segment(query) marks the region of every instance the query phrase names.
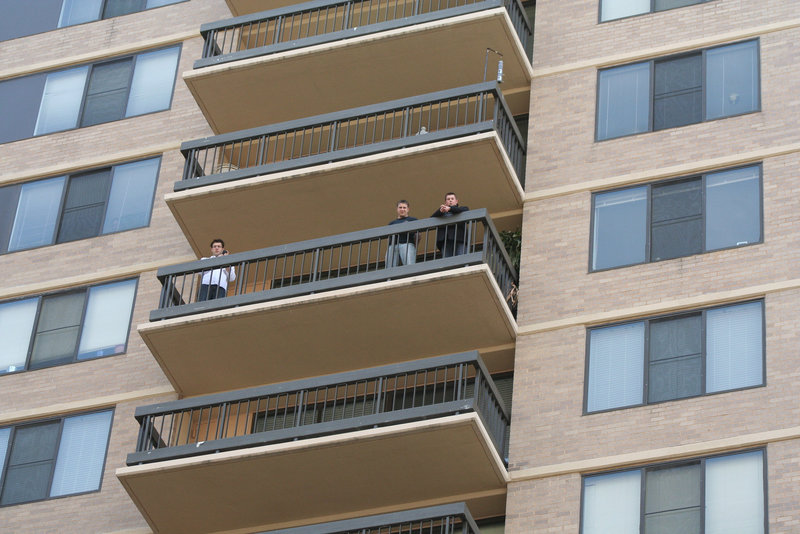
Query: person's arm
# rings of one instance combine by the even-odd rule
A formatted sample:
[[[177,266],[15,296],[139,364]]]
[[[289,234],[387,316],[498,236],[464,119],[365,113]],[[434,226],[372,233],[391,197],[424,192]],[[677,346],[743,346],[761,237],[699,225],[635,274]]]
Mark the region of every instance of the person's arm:
[[[444,215],[445,214],[441,212],[440,209],[438,209],[430,216],[433,217],[440,217]]]
[[[466,211],[470,211],[468,206],[451,206],[450,209],[450,213],[455,214],[453,215],[458,214]]]

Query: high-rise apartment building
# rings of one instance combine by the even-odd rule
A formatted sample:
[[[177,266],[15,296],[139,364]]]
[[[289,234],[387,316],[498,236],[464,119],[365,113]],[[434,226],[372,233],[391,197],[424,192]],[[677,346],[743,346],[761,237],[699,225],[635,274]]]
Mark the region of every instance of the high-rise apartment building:
[[[0,530],[11,532],[168,532],[397,533],[769,534],[800,532],[800,424],[797,303],[800,292],[800,234],[792,179],[800,152],[798,78],[790,68],[800,24],[790,0],[505,0],[451,1],[323,0],[300,4],[276,0],[0,0],[0,263],[5,273],[0,300]]]

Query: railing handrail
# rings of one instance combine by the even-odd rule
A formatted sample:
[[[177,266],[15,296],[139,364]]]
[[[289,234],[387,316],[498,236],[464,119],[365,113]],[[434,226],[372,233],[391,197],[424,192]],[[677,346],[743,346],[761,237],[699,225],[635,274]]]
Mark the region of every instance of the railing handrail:
[[[186,141],[181,144],[181,150],[184,155],[191,149],[202,148],[216,144],[231,142],[252,137],[315,126],[320,124],[344,120],[356,116],[373,114],[400,108],[429,103],[431,101],[490,92],[501,102],[504,110],[514,126],[519,140],[522,145],[522,137],[513,121],[513,117],[496,81],[490,81],[409,97],[333,112],[283,122]]]
[[[462,364],[474,364],[485,377],[491,377],[478,351],[468,351],[444,356],[438,356],[407,362],[403,362],[345,372],[266,385],[170,401],[137,407],[134,416],[140,423],[144,417],[170,412],[183,411],[217,404],[234,402],[271,395],[276,395],[358,381],[383,376],[405,373],[424,369]],[[509,414],[495,385],[492,380],[487,380],[489,386],[498,403],[505,418],[509,419]]]
[[[293,14],[349,3],[353,0],[311,0],[311,1],[289,5],[259,12],[202,24],[200,30],[201,35],[205,37],[208,32],[260,21],[266,19],[279,17],[284,15]],[[499,7],[505,7],[506,0],[477,0],[473,3],[485,3],[489,5],[495,4]],[[531,28],[526,16],[525,20],[528,22],[528,27]],[[524,15],[524,8],[522,12]]]
[[[336,534],[363,530],[375,527],[412,522],[434,520],[445,517],[454,516],[459,516],[467,523],[473,534],[479,534],[480,532],[466,504],[461,502],[449,504],[376,515],[355,518],[298,527],[263,532],[259,534]]]
[[[429,229],[466,222],[479,220],[486,223],[498,243],[503,244],[485,208],[470,210],[454,216],[442,218],[428,218],[404,223],[401,229],[394,225],[388,225],[302,241],[289,244],[279,245],[244,252],[234,253],[204,260],[195,260],[169,266],[160,267],[157,272],[157,278],[163,282],[166,276],[192,272],[210,271],[222,267],[234,266],[239,263],[251,261],[267,257],[284,255],[343,243],[361,241],[397,234],[414,232],[418,230]],[[509,268],[516,279],[516,273],[504,248],[500,247]]]

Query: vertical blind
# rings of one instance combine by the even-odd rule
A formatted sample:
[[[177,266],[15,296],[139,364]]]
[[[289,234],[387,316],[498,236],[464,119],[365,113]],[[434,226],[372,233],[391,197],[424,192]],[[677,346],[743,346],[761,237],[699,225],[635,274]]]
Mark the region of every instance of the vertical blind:
[[[98,489],[100,484],[111,422],[112,411],[97,413],[73,417],[65,419],[50,492],[51,497],[94,490]]]
[[[643,403],[644,330],[646,325],[642,322],[628,324],[590,331],[589,379],[587,405],[587,411],[595,411]]]

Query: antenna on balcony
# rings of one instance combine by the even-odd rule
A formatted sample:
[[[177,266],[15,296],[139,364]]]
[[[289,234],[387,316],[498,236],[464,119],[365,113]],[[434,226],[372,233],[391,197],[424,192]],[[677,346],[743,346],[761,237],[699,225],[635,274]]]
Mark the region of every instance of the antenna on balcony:
[[[487,47],[486,50],[483,81],[485,82],[487,73],[489,52],[496,54],[502,58],[503,54],[495,50]],[[498,59],[497,75],[496,79],[498,83],[502,83],[503,79],[503,59]]]

